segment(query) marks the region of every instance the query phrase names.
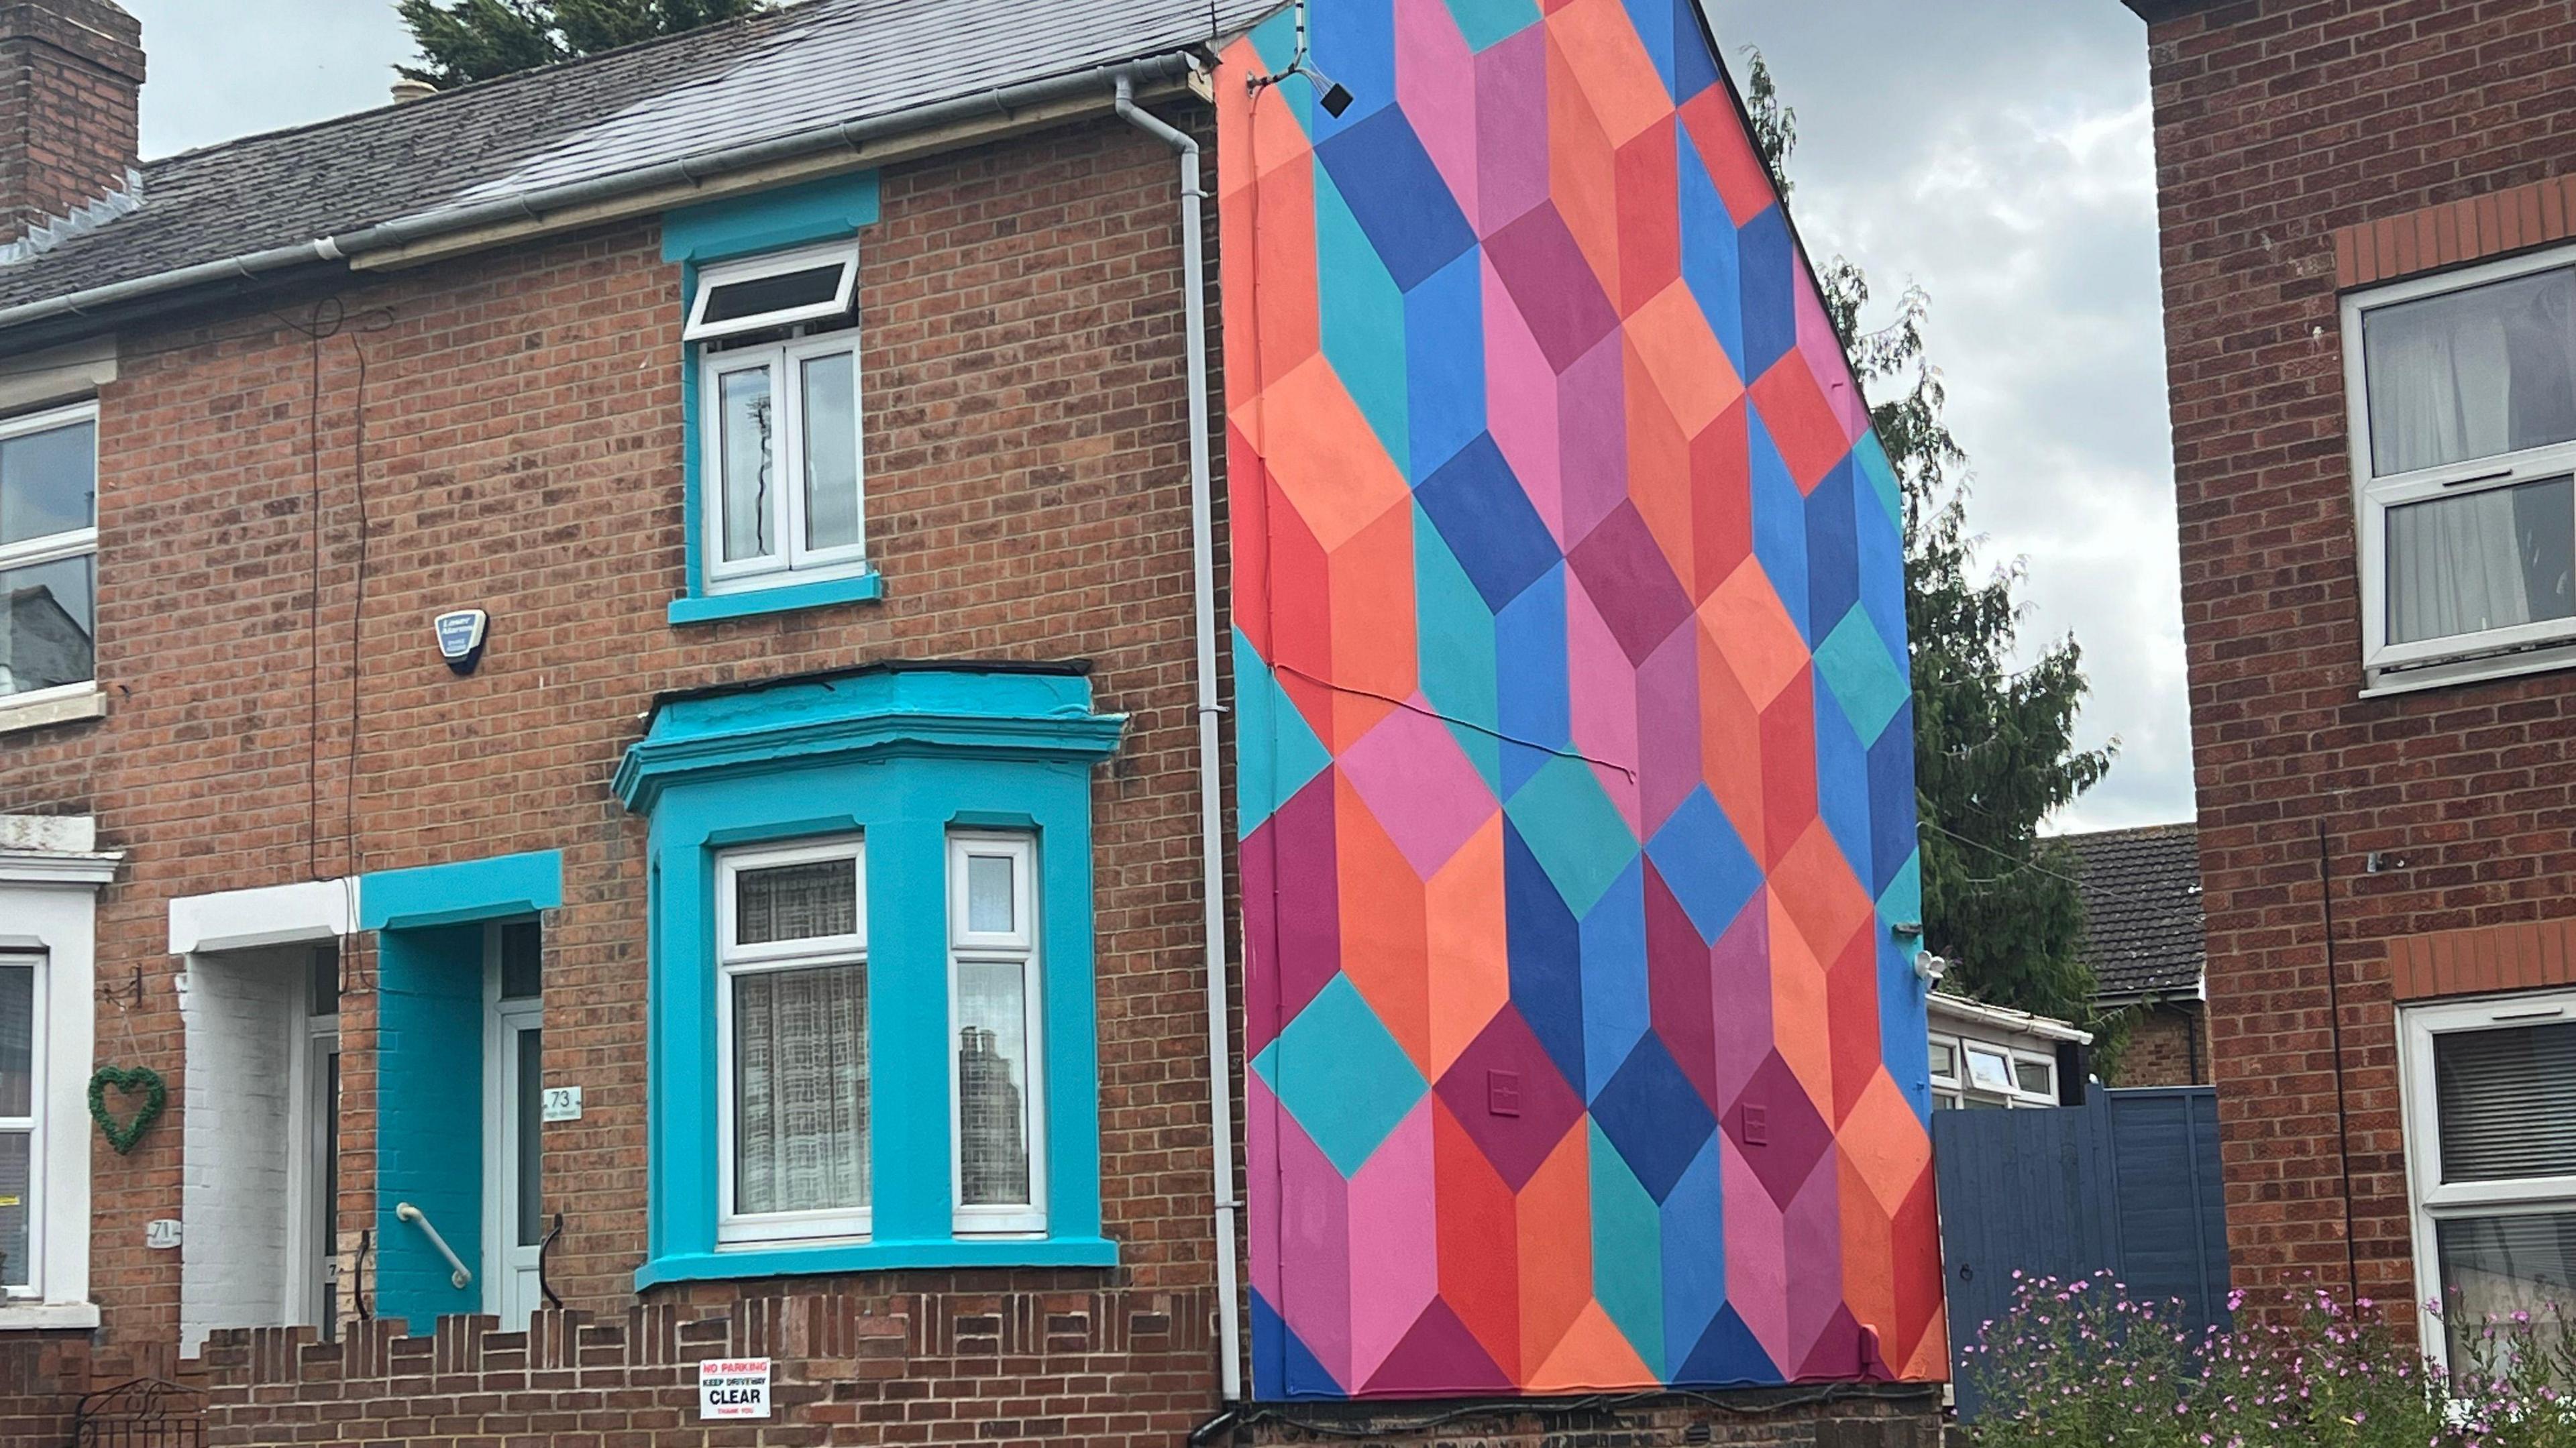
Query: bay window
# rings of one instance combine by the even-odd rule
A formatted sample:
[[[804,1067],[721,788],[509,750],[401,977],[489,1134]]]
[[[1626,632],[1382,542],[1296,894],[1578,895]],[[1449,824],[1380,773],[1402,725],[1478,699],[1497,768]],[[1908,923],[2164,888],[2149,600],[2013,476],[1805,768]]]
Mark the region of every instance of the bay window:
[[[96,530],[96,405],[85,403],[0,421],[0,705],[84,693],[93,688]]]
[[[2396,284],[2346,298],[2344,310],[2351,437],[2363,575],[2365,663],[2372,689],[2408,688],[2576,662],[2576,260],[2564,250]]]
[[[719,1118],[724,1207],[718,1239],[725,1244],[864,1237],[869,1229],[869,1111],[866,930],[861,845],[853,839],[789,849],[729,853],[719,870],[719,1079],[728,1101]]]
[[[2522,1311],[2546,1339],[2560,1335],[2576,1274],[2576,993],[2427,1006],[2403,1012],[2403,1089],[2420,1301],[2427,1302],[2423,1339],[2457,1372],[2478,1366],[2487,1324]]]
[[[1124,719],[1094,712],[1087,678],[1072,670],[872,667],[665,700],[617,771],[618,797],[649,820],[652,1102],[649,1249],[637,1285],[924,1267],[1115,1266],[1119,1245],[1102,1235],[1091,809],[1095,768],[1117,747]]]

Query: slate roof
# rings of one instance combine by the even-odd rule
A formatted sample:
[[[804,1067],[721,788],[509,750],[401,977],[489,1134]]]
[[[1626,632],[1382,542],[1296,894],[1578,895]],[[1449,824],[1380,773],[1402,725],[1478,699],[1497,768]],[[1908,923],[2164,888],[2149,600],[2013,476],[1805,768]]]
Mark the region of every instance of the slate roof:
[[[2063,836],[2056,841],[2072,849],[2087,914],[2087,958],[2097,974],[2097,998],[2190,995],[2199,984],[2206,964],[2196,823],[2179,823]]]
[[[0,307],[275,248],[543,186],[615,174],[736,146],[1188,47],[1245,28],[1285,0],[1057,0],[1040,8],[994,0],[809,0],[757,17],[290,130],[266,133],[146,162],[141,209],[29,260],[0,267]]]

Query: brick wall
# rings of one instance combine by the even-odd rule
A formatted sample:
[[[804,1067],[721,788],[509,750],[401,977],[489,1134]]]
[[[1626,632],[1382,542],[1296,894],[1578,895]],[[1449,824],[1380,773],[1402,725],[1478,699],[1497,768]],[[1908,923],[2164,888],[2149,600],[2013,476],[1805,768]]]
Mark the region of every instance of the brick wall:
[[[2334,243],[2339,230],[2537,182],[2566,169],[2576,121],[2576,13],[2559,0],[2493,0],[2475,5],[2371,0],[2265,0],[2194,6],[2150,29],[2167,333],[2210,971],[2211,1041],[2224,1120],[2232,1262],[2246,1285],[2347,1281],[2346,1201],[2360,1292],[2399,1305],[2413,1300],[2388,971],[2391,942],[2423,933],[2576,915],[2576,695],[2565,672],[2365,701]],[[2329,991],[2323,878],[2331,878],[2336,984]],[[2364,873],[2371,850],[2397,863]]]
[[[1938,1448],[1944,1442],[1939,1388],[1910,1386],[1837,1390],[1795,1389],[1735,1394],[1722,1401],[1692,1394],[1646,1395],[1613,1404],[1592,1400],[1500,1410],[1476,1407],[1408,1411],[1381,1405],[1328,1411],[1309,1409],[1269,1416],[1257,1410],[1237,1442],[1266,1445],[1318,1444],[1353,1441],[1423,1448],[1665,1448],[1669,1445],[1775,1445],[1779,1448]]]
[[[187,1259],[197,1264],[181,1303],[182,1346],[191,1347],[208,1327],[275,1324],[286,1306],[291,1188],[288,1162],[292,1052],[302,1045],[301,981],[276,952],[201,959],[189,975],[183,1010],[193,1025],[195,1046],[185,1061],[185,1088],[199,1103],[178,1125],[185,1156],[180,1217],[185,1223]]]
[[[139,154],[139,91],[146,73],[138,23],[111,0],[0,0],[0,242],[18,239],[30,226],[63,216],[121,186]]]
[[[539,1312],[526,1332],[500,1332],[491,1318],[446,1318],[434,1336],[402,1336],[397,1323],[358,1323],[338,1343],[318,1343],[310,1329],[228,1332],[211,1340],[201,1366],[208,1448],[318,1442],[514,1441],[683,1445],[795,1445],[913,1443],[1164,1445],[1176,1442],[1207,1415],[1202,1388],[1212,1307],[1203,1294],[1137,1291],[1033,1292],[1003,1289],[950,1294],[852,1292],[749,1297],[714,1308],[667,1302],[600,1317],[578,1312]],[[700,1420],[697,1363],[741,1356],[773,1359],[771,1419],[710,1424]]]
[[[2122,1046],[2108,1084],[2117,1088],[2204,1085],[2212,1080],[2206,1014],[2196,1005],[2160,1004],[2143,1012],[2132,1026]]]

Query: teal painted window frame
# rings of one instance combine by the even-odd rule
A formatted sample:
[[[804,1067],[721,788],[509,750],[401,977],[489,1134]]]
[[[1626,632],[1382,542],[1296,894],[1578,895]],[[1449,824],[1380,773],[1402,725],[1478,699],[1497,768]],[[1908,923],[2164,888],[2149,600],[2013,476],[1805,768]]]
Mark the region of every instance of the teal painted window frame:
[[[1092,773],[1118,747],[1124,717],[1093,713],[1088,679],[1070,672],[929,668],[862,671],[664,703],[615,776],[620,799],[649,820],[649,1250],[635,1285],[925,1267],[1117,1265],[1119,1246],[1101,1233],[1092,888]],[[866,1241],[719,1247],[715,971],[718,855],[732,848],[852,835],[862,838],[868,909],[871,1233]],[[1044,1236],[964,1236],[955,1231],[950,1095],[956,1089],[949,1002],[948,867],[950,834],[963,830],[1023,831],[1037,840],[1042,962],[1047,1232]]]
[[[670,211],[663,216],[663,259],[681,266],[682,286],[678,315],[685,317],[696,302],[701,268],[780,250],[853,237],[880,218],[880,191],[877,173],[870,171],[789,186]],[[785,573],[778,584],[710,593],[705,566],[699,370],[700,344],[683,344],[681,357],[685,556],[684,591],[666,607],[667,623],[676,627],[881,599],[884,582],[872,563],[864,574],[821,580],[799,580]]]

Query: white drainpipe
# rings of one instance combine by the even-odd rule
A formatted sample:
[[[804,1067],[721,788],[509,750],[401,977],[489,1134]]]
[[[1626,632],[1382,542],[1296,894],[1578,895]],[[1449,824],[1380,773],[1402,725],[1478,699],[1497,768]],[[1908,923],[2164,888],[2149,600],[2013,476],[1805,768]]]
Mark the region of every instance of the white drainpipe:
[[[1234,1157],[1221,798],[1213,530],[1202,201],[1199,142],[1133,103],[1133,82],[1122,73],[1115,81],[1117,114],[1178,152],[1184,277],[1196,653],[1199,798],[1203,886],[1209,1088],[1222,1397],[1229,1405],[1242,1400],[1240,1326],[1235,1245],[1237,1212]]]

